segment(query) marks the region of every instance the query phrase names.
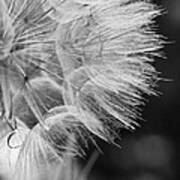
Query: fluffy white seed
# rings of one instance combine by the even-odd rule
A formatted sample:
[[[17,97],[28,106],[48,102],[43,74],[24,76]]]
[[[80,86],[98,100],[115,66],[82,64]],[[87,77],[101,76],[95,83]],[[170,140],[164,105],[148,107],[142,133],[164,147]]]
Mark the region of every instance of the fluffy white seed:
[[[21,130],[23,137],[15,153],[18,158],[14,159],[9,158],[16,170],[12,174],[18,180],[39,180],[45,176],[44,172],[56,164],[62,164],[65,156],[69,157],[83,153],[82,145],[88,139],[93,141],[93,135],[97,136],[103,140],[113,142],[117,136],[115,132],[121,128],[134,129],[137,124],[135,120],[139,117],[139,105],[143,104],[143,94],[155,95],[154,89],[157,79],[157,73],[152,64],[154,57],[162,46],[160,38],[152,29],[153,19],[160,14],[158,8],[148,1],[112,0],[17,0],[0,0],[0,7],[0,112],[2,123],[6,123],[8,130],[1,133],[1,137],[10,138],[9,134],[16,132],[22,126],[17,123],[17,119],[25,124]],[[14,152],[12,148],[5,143],[4,146],[7,152]],[[17,136],[12,136],[16,141]]]

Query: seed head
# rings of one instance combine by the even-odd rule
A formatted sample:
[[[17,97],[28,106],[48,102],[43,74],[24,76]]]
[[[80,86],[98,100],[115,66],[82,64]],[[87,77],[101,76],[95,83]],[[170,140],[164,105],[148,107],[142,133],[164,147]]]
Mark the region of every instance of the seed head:
[[[144,102],[143,95],[156,95],[154,88],[158,79],[156,69],[151,65],[154,59],[162,45],[160,38],[153,29],[153,19],[160,14],[159,9],[149,1],[114,0],[0,0],[0,112],[2,124],[6,124],[6,134],[3,130],[1,137],[7,142],[6,149],[18,149],[16,153],[18,158],[8,167],[15,169],[14,176],[17,180],[39,180],[44,177],[44,172],[49,170],[56,163],[61,163],[68,156],[80,155],[84,152],[81,144],[86,144],[88,140],[94,141],[94,135],[106,141],[114,142],[114,138],[118,138],[117,131],[122,128],[134,129],[137,124],[135,120],[140,117],[139,108]],[[13,148],[7,143],[16,141],[19,132],[22,136],[20,145]]]

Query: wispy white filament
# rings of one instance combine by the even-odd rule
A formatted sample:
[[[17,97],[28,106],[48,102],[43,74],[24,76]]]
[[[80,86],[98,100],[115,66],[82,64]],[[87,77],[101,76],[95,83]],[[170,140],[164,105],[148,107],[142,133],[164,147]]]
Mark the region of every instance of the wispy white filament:
[[[112,0],[0,0],[0,97],[1,123],[6,125],[7,133],[3,132],[1,136],[3,140],[7,141],[6,149],[13,151],[17,148],[16,154],[18,158],[10,164],[9,168],[15,169],[11,174],[18,180],[39,180],[44,178],[44,173],[51,169],[52,164],[61,163],[65,157],[83,153],[82,143],[86,145],[87,139],[92,140],[94,135],[112,143],[117,136],[115,132],[121,128],[133,129],[136,124],[135,119],[139,117],[139,106],[143,104],[143,94],[154,95],[155,93],[153,89],[157,80],[157,73],[152,65],[153,59],[162,45],[160,38],[152,29],[153,19],[161,12],[150,1]],[[14,148],[9,146],[9,142],[16,141],[16,135],[23,131],[22,144]],[[19,132],[20,122],[23,122],[23,126]]]

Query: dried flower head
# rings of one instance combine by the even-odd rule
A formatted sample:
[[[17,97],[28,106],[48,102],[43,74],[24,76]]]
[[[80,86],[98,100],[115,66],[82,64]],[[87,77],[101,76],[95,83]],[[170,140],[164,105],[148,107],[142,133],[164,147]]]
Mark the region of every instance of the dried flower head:
[[[13,169],[12,175],[18,180],[41,180],[54,164],[61,163],[67,157],[84,153],[80,143],[86,144],[87,139],[94,141],[93,135],[113,143],[116,136],[116,130],[122,128],[133,129],[137,124],[134,120],[139,117],[139,108],[143,101],[143,94],[153,95],[157,79],[157,73],[152,64],[154,57],[162,46],[160,38],[152,29],[153,20],[160,12],[157,7],[148,1],[114,0],[0,0],[0,110],[2,131],[1,136],[6,151],[15,152],[17,158],[11,160],[11,156],[7,155],[10,160],[9,168]],[[19,145],[10,146],[11,143]]]

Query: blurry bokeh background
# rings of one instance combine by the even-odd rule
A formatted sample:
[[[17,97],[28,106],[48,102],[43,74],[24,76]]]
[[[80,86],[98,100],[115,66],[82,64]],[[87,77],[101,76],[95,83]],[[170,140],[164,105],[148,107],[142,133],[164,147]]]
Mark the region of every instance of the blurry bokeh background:
[[[133,132],[122,131],[121,135],[122,139],[120,142],[121,148],[116,147],[100,142],[100,147],[104,153],[99,156],[91,172],[90,180],[179,180],[180,178],[180,152],[180,142],[179,144],[180,136],[180,0],[154,0],[160,7],[164,9],[164,14],[160,17],[156,19],[157,23],[157,31],[167,37],[167,43],[164,49],[166,59],[156,59],[155,65],[158,71],[162,72],[161,77],[171,79],[171,81],[163,81],[159,83],[158,89],[162,94],[158,97],[153,97],[149,99],[143,111],[143,118],[146,122],[141,122],[142,127]]]

